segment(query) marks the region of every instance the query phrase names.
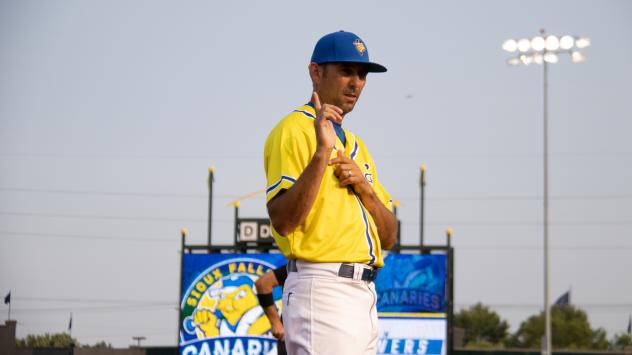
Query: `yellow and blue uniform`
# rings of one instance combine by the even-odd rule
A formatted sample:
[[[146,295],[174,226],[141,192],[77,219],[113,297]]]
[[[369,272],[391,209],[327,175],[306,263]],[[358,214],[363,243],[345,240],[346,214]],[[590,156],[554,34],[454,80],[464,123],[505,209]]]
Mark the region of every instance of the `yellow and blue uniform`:
[[[273,236],[282,253],[288,258],[316,262],[346,262],[367,264],[377,267],[384,266],[377,229],[372,217],[351,188],[340,186],[339,180],[334,174],[334,166],[327,166],[317,196],[311,209],[304,222],[286,236],[282,236],[273,229]],[[289,189],[298,179],[311,160],[317,147],[317,143],[314,125],[315,111],[311,105],[307,104],[299,107],[284,118],[273,128],[266,141],[264,151],[264,166],[267,179],[266,202],[268,202],[284,189]],[[374,162],[363,141],[345,129],[346,145],[337,137],[335,148],[332,152],[331,159],[337,157],[337,150],[341,150],[358,165],[379,199],[392,212],[392,200],[378,179]]]

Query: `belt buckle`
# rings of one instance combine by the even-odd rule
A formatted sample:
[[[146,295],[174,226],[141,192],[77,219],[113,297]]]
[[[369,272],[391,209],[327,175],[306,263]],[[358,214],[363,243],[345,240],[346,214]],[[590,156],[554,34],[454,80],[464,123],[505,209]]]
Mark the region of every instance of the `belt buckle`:
[[[378,270],[370,265],[364,265],[353,263],[342,263],[337,276],[370,282],[376,280]]]
[[[371,282],[375,280],[377,277],[378,270],[377,269],[369,268],[364,268],[361,279],[365,281]]]

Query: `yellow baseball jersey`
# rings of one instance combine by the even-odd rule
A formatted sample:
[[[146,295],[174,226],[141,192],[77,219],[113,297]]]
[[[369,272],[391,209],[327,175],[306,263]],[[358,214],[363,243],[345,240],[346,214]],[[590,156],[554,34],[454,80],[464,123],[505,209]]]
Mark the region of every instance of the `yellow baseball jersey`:
[[[342,187],[334,173],[334,166],[328,166],[326,170],[314,203],[304,222],[286,236],[281,236],[272,228],[273,236],[282,253],[288,258],[319,262],[352,262],[368,264],[378,267],[383,266],[380,242],[376,226],[371,215],[362,204],[360,199],[350,187]],[[315,111],[310,105],[303,105],[282,119],[270,133],[266,141],[264,151],[264,166],[267,178],[266,203],[283,190],[291,188],[298,179],[311,160],[317,147],[317,143],[314,125]],[[364,143],[349,131],[344,130],[346,141],[345,147],[338,137],[330,159],[337,157],[337,150],[343,150],[346,156],[354,160],[382,203],[392,212],[392,202],[389,195],[378,180],[375,164]]]

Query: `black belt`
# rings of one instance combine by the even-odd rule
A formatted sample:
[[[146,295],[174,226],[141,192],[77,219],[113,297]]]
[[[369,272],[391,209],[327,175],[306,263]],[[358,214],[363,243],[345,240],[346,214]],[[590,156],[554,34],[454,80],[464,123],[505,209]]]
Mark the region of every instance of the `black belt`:
[[[354,264],[348,264],[344,263],[341,264],[338,272],[338,276],[348,278],[354,279]],[[377,278],[378,272],[378,268],[373,268],[369,266],[368,268],[364,268],[360,279],[364,281],[372,282]],[[296,260],[289,260],[287,266],[288,272],[298,272]]]

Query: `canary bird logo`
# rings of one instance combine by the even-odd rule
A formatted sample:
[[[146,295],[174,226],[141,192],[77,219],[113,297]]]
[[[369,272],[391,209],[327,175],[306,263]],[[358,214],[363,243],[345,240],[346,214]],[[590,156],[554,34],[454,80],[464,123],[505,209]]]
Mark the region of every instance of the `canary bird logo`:
[[[232,354],[245,354],[248,348],[247,354],[263,354],[276,353],[276,340],[272,337],[270,324],[257,299],[254,282],[262,275],[276,266],[268,261],[248,257],[244,258],[236,257],[205,266],[199,261],[195,261],[204,267],[191,281],[187,281],[188,287],[184,293],[181,305],[181,323],[180,340],[181,354],[189,355]],[[280,313],[281,311],[281,293],[274,299]]]
[[[366,47],[362,41],[358,38],[353,43],[353,44],[358,52],[362,57],[366,51]]]
[[[198,307],[193,314],[193,323],[196,328],[199,339],[225,335],[263,335],[271,328],[269,322],[264,315],[253,290],[253,281],[250,276],[242,274],[238,276],[234,275],[223,280],[221,288],[211,288],[204,296]]]

